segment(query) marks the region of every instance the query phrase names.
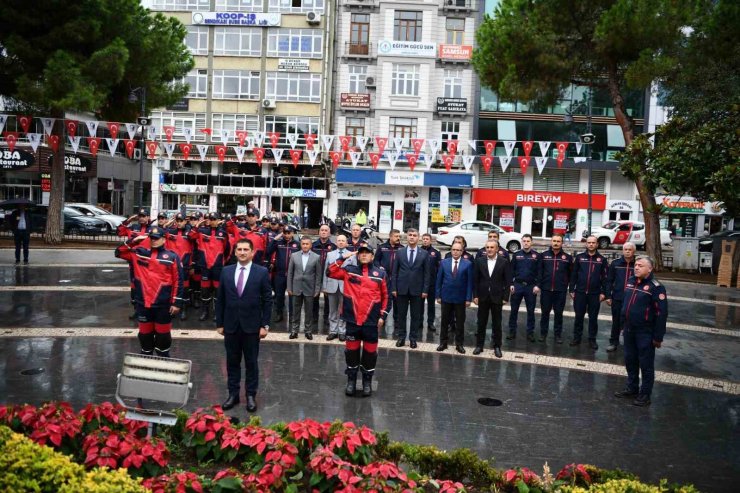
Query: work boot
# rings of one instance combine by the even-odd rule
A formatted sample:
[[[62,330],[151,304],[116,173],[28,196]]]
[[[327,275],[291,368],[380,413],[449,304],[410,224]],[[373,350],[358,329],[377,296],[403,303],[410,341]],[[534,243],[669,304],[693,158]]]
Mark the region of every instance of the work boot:
[[[208,302],[203,302],[201,306],[201,313],[199,317],[199,321],[204,321],[208,319],[210,314],[210,303]]]
[[[345,371],[348,377],[347,385],[344,393],[348,396],[354,396],[356,392],[357,377],[358,369],[357,367],[353,368],[348,367]],[[364,375],[363,380],[364,382]]]
[[[201,298],[201,292],[200,290],[196,291],[195,290],[191,290],[191,294],[190,303],[193,308],[200,308],[201,304],[200,300]]]
[[[182,322],[183,321],[187,320],[187,310],[186,306],[183,306],[180,311],[179,318]]]
[[[372,381],[373,373],[368,371],[363,371],[362,376],[362,397],[368,397],[372,395]]]

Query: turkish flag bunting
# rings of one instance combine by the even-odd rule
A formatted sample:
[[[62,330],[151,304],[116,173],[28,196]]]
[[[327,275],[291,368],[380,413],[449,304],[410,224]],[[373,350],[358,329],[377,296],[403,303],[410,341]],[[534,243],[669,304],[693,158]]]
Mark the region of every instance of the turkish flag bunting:
[[[418,154],[410,154],[412,155],[407,155],[407,159],[410,170],[413,171],[417,163],[418,159]]]
[[[164,126],[163,129],[166,136],[168,142],[172,142],[171,141],[175,131],[175,127],[173,126]]]
[[[414,153],[418,155],[421,151],[422,150],[424,145],[425,139],[416,138],[412,138],[411,141],[412,148],[414,149]]]
[[[53,151],[56,153],[58,149],[60,137],[57,135],[49,135],[48,140]]]
[[[272,149],[276,148],[279,142],[280,134],[279,132],[269,132],[268,135],[271,145]]]
[[[260,147],[257,147],[253,149],[253,153],[256,161],[259,166],[262,166],[263,159],[265,154],[265,149]]]
[[[525,155],[528,159],[530,156],[530,154],[533,147],[534,142],[532,141],[523,141],[522,143]]]
[[[98,151],[99,146],[101,141],[101,138],[93,137],[88,137],[87,139],[90,152],[93,156],[96,156]]]
[[[453,165],[455,156],[453,154],[449,154],[444,156],[443,156],[442,160],[446,169],[447,172],[450,172]]]
[[[558,152],[557,159],[557,164],[560,169],[565,158],[568,145],[568,142],[556,142],[556,148]]]
[[[378,152],[382,155],[384,151],[388,141],[388,137],[375,137],[376,144],[378,148]]]
[[[213,135],[212,134],[212,129],[210,128],[202,128],[204,129],[200,129],[199,131],[208,135],[209,136]]]
[[[180,143],[179,146],[185,160],[188,160],[189,158],[190,153],[192,149],[192,144],[186,143]]]
[[[497,142],[496,140],[484,140],[484,144],[486,155],[487,156],[493,156]]]
[[[126,153],[129,159],[133,159],[133,154],[136,147],[136,141],[133,139],[127,139],[123,142],[125,142],[125,147]]]
[[[447,143],[447,149],[448,153],[454,156],[456,154],[458,147],[458,142],[455,140],[448,140]]]
[[[23,130],[24,133],[28,133],[32,119],[32,116],[28,115],[20,115],[17,117],[18,123]]]
[[[78,126],[78,122],[74,120],[65,120],[65,128],[67,132],[68,136],[73,137],[76,135],[76,131]]]
[[[239,146],[244,146],[244,143],[248,133],[246,130],[236,130],[235,133],[239,142]]]
[[[351,139],[351,137],[347,136],[340,136],[339,138],[342,151],[349,152],[349,147]]]
[[[528,165],[530,164],[530,158],[525,156],[519,156],[518,158],[521,171],[522,175],[526,173]]]
[[[17,141],[19,133],[15,132],[5,131],[3,133],[6,143],[6,144],[11,152],[13,152],[15,148]]]
[[[224,145],[215,145],[214,148],[217,154],[217,155],[219,162],[223,163],[228,148]]]
[[[380,160],[381,154],[382,153],[375,152],[371,152],[367,154],[370,159],[373,169],[376,169]]]
[[[493,161],[493,156],[488,155],[486,156],[482,156],[481,158],[481,162],[484,168],[484,170],[486,174],[490,173],[490,171]]]
[[[306,144],[306,149],[311,150],[315,149],[314,148],[315,141],[317,136],[314,134],[304,134],[304,136]]]
[[[112,139],[117,139],[120,128],[120,123],[114,122],[107,122],[107,125]]]
[[[342,153],[338,151],[332,151],[328,154],[330,154],[330,158],[332,162],[334,169],[338,168]]]
[[[289,150],[289,152],[294,168],[297,168],[298,163],[301,158],[302,154],[302,150],[296,149],[294,150]]]
[[[149,159],[153,159],[155,158],[158,147],[158,143],[155,141],[148,141],[147,140],[146,145],[147,152]]]

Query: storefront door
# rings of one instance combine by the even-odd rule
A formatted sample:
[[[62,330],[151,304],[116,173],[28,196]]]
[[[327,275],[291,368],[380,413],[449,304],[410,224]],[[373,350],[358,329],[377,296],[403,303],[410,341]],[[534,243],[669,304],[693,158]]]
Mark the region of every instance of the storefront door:
[[[545,209],[539,208],[532,208],[532,214],[531,235],[534,237],[543,237],[544,230],[545,216]]]
[[[404,232],[410,228],[418,229],[420,221],[420,211],[421,203],[414,203],[408,202],[404,204],[404,215],[403,226]]]

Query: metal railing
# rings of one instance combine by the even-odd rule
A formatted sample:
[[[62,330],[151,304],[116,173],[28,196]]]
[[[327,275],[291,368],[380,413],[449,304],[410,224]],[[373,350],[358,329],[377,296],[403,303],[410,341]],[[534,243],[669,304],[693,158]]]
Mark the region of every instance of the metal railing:
[[[345,44],[345,48],[344,52],[345,56],[354,57],[364,57],[369,58],[374,56],[373,48],[373,44],[369,42],[367,43],[358,43],[347,41]]]

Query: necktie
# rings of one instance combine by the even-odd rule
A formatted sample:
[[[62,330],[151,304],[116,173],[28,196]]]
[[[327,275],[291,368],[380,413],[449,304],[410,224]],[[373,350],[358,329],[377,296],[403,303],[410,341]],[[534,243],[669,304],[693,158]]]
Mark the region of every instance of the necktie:
[[[457,274],[458,270],[458,261],[456,260],[455,259],[453,268],[452,273],[453,278],[455,278]]]
[[[237,282],[237,287],[238,295],[240,298],[243,292],[244,284],[244,277],[245,267],[241,267]]]
[[[410,250],[410,256],[409,263],[412,264],[414,263],[414,257],[415,249],[411,249],[413,250]]]

